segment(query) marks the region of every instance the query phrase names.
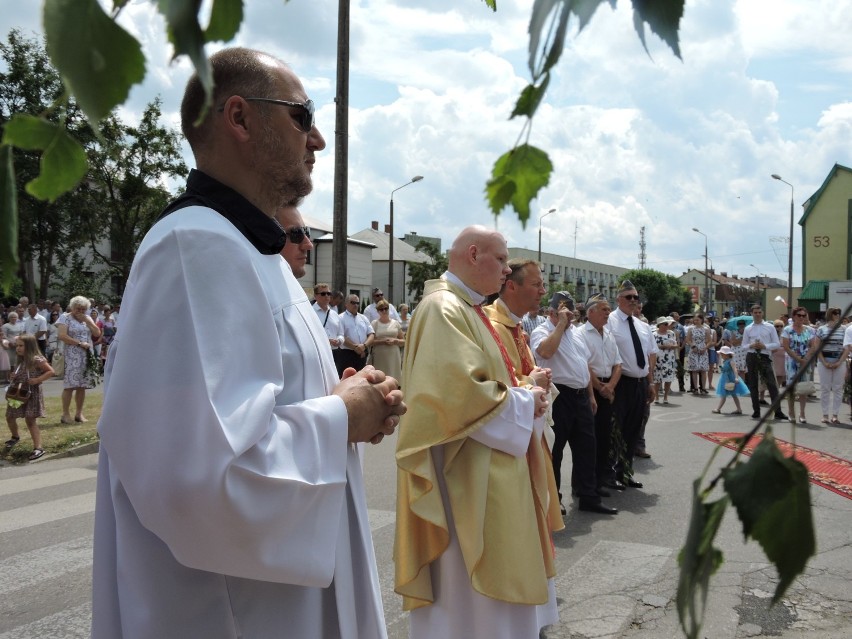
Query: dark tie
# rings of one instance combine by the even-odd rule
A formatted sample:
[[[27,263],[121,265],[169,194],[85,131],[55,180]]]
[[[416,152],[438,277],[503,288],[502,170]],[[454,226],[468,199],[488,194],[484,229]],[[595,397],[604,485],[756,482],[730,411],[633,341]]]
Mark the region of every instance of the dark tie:
[[[641,342],[634,324],[634,320],[633,316],[628,316],[628,320],[631,337],[633,344],[638,367],[644,369],[646,362],[644,352],[642,348]]]

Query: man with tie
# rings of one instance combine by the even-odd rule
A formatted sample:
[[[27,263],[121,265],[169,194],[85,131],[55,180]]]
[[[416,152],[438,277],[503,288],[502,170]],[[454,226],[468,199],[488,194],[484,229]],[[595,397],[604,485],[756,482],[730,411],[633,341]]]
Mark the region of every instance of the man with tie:
[[[640,298],[634,285],[628,280],[623,280],[617,292],[617,309],[609,315],[608,326],[616,342],[622,361],[622,373],[616,387],[614,411],[616,428],[620,431],[624,449],[616,454],[614,465],[614,478],[607,486],[622,491],[627,487],[641,488],[643,484],[632,479],[632,464],[637,441],[640,432],[645,405],[654,401],[656,394],[653,376],[656,359],[656,347],[648,325],[634,317]]]

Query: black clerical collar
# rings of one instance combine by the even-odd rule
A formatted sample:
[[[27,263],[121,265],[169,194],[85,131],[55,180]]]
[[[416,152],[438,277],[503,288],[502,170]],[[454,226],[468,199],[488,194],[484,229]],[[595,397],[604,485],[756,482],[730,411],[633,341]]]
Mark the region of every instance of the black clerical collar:
[[[220,214],[233,224],[260,253],[270,255],[280,253],[286,242],[286,233],[278,222],[264,213],[236,191],[197,169],[192,169],[188,177],[185,193],[175,200],[164,210],[159,219],[185,207],[196,205],[211,208]]]

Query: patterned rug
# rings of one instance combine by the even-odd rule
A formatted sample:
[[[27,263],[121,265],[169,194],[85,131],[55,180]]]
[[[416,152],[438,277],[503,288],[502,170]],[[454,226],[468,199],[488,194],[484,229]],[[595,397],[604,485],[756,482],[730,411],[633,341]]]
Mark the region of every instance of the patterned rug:
[[[798,445],[794,445],[776,437],[777,445],[784,456],[791,457],[795,450],[795,457],[805,465],[809,472],[810,481],[815,484],[852,500],[852,462],[823,452]],[[707,440],[734,450],[738,447],[732,439],[742,437],[745,433],[725,432],[693,432],[698,436]],[[743,451],[744,455],[751,455],[754,449],[762,439],[762,435],[755,435],[747,443]]]

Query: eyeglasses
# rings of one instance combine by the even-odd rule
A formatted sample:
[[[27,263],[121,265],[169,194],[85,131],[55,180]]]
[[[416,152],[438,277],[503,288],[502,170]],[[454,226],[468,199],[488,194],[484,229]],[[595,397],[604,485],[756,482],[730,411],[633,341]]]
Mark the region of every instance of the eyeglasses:
[[[276,104],[300,109],[302,111],[297,115],[291,115],[303,132],[310,133],[315,123],[315,108],[314,103],[310,99],[303,103],[268,98],[254,97],[245,97],[245,101],[252,101]],[[224,111],[224,105],[218,108],[219,113]]]
[[[637,295],[628,294],[630,295],[623,295],[622,297],[627,300],[637,301],[641,298]]]
[[[327,291],[323,291],[316,294],[319,296],[331,296],[331,292]]]
[[[795,316],[798,317],[806,317],[809,316],[805,313],[796,313]]]
[[[348,303],[346,304],[351,304],[356,305],[360,302],[356,301],[353,301],[351,300],[346,302]]]
[[[310,229],[305,226],[300,227],[293,227],[289,229],[284,229],[284,231],[290,241],[294,244],[301,244],[306,237],[310,239]]]
[[[389,308],[380,308],[382,309],[378,309],[378,312],[382,313],[383,312],[389,312]]]

